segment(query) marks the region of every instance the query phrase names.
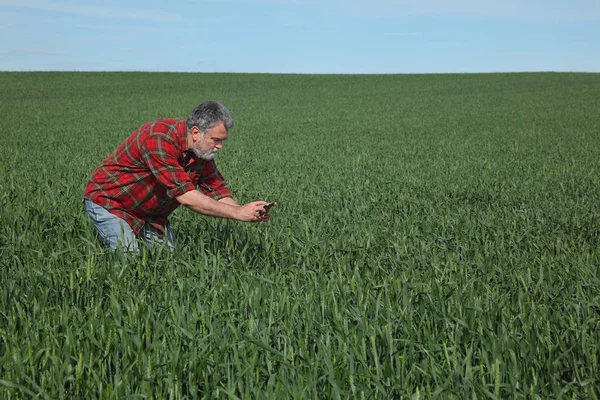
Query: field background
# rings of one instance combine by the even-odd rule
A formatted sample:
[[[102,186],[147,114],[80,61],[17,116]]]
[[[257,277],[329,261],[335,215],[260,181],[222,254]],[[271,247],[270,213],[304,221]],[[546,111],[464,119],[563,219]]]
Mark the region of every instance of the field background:
[[[600,388],[600,74],[548,73],[354,76],[130,73],[0,73],[0,398],[502,398],[599,398]],[[123,258],[103,251],[81,202],[82,191],[94,168],[131,132],[150,119],[185,116],[206,98],[220,100],[231,109],[236,125],[217,162],[239,202],[261,199],[280,202],[269,224],[246,224],[203,217],[181,208],[171,217],[183,250],[178,254],[145,250],[139,257]]]

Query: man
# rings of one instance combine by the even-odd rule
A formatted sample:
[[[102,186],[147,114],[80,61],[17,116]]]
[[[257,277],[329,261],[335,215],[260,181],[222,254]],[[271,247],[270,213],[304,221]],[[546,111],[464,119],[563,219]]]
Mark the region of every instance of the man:
[[[211,216],[247,222],[258,222],[267,221],[271,213],[264,208],[268,203],[264,201],[254,201],[241,206],[233,199],[225,181],[215,165],[214,158],[228,136],[228,132],[233,126],[233,119],[225,106],[215,101],[206,101],[193,110],[187,119],[161,119],[147,123],[131,134],[93,173],[84,193],[84,202],[89,215],[101,236],[105,246],[114,249],[121,245],[130,250],[137,250],[137,238],[147,243],[163,243],[166,237],[168,246],[172,249],[176,247],[176,237],[167,217],[179,206],[183,205],[195,212]]]

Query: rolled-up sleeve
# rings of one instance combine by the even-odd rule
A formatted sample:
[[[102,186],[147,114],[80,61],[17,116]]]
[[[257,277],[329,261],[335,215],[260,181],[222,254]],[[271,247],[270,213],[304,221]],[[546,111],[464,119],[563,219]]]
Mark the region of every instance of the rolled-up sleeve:
[[[146,165],[159,182],[165,187],[167,196],[171,198],[175,198],[191,190],[195,190],[195,185],[178,161],[176,144],[169,138],[164,136],[154,135],[146,139],[140,149],[142,159]]]
[[[198,185],[201,191],[206,195],[211,197],[216,200],[227,197],[231,197],[231,193],[225,180],[217,168],[213,159],[205,164],[200,178],[199,179]]]

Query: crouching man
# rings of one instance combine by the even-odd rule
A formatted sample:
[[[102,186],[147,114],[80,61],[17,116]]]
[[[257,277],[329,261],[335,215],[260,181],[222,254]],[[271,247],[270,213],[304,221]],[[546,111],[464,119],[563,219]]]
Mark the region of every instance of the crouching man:
[[[187,119],[160,119],[145,124],[135,131],[95,169],[84,193],[84,204],[106,247],[116,249],[119,245],[130,251],[137,251],[137,240],[149,243],[162,243],[166,241],[171,250],[177,247],[175,234],[167,218],[179,205],[183,205],[195,212],[205,215],[247,222],[263,222],[269,219],[270,211],[266,213],[264,208],[268,203],[264,201],[254,201],[241,206],[233,199],[225,181],[215,164],[215,155],[222,147],[233,124],[233,119],[225,106],[215,101],[206,101],[194,109]]]

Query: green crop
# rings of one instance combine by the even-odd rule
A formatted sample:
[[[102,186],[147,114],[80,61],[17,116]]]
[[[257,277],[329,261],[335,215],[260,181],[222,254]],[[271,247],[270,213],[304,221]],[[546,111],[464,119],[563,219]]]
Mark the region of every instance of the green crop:
[[[0,398],[341,398],[519,398],[600,398],[600,74],[341,75],[170,74],[148,73],[0,73]],[[278,201],[269,224],[246,224],[201,216],[180,207],[170,218],[182,248],[179,253],[144,248],[138,256],[126,257],[103,250],[80,199],[93,169],[128,135],[146,121],[162,117],[185,117],[197,104],[216,98],[230,108],[236,124],[217,162],[238,201]]]

